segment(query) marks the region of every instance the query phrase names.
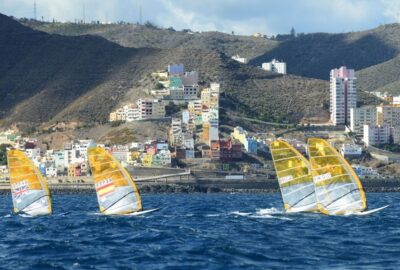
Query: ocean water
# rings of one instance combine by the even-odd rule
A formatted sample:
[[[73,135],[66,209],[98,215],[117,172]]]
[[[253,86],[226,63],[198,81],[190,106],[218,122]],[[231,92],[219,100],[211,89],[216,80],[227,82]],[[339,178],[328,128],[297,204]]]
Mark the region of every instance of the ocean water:
[[[314,214],[283,214],[280,194],[179,194],[143,195],[143,206],[148,209],[162,207],[160,211],[143,216],[113,217],[100,216],[97,212],[97,203],[95,195],[53,195],[54,215],[46,217],[28,218],[11,214],[11,197],[0,195],[0,269],[7,269],[272,269],[400,269],[400,194],[393,193],[367,194],[370,208],[374,208],[389,204],[391,206],[379,212],[368,216],[333,217]]]

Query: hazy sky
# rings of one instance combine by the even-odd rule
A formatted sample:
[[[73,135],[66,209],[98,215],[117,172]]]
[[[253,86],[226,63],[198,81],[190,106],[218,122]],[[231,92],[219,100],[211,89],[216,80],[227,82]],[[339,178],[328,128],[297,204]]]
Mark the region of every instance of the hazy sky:
[[[268,35],[280,33],[288,33],[292,26],[299,32],[344,32],[362,30],[376,27],[381,24],[399,22],[400,18],[400,0],[36,0],[38,19],[43,16],[45,20],[72,21],[83,18],[83,7],[85,7],[85,13],[86,21],[96,20],[105,21],[120,21],[139,22],[139,7],[142,6],[143,21],[150,21],[162,27],[173,27],[178,30],[187,28],[197,31],[207,31],[216,30],[224,32],[234,31],[238,34],[251,34],[255,32],[260,32]],[[34,0],[0,0],[0,12],[11,16],[32,18],[34,13]]]

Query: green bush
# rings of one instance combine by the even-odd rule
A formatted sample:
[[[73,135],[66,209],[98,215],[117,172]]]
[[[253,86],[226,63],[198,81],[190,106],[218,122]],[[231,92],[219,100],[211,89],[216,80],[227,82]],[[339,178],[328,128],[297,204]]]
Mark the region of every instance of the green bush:
[[[0,147],[0,165],[7,165],[7,148],[12,146],[6,144],[1,144]]]
[[[163,84],[158,82],[155,86],[156,91],[157,90],[161,90],[164,89],[164,85]]]

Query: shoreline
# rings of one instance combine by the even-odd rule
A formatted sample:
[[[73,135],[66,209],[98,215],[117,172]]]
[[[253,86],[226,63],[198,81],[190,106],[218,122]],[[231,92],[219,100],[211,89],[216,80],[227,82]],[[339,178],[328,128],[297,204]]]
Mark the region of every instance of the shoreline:
[[[168,194],[179,193],[183,194],[198,193],[208,194],[213,193],[280,193],[277,179],[253,180],[235,180],[217,179],[209,180],[200,179],[198,180],[174,181],[137,181],[136,183],[141,194]],[[95,190],[92,183],[66,183],[62,184],[50,183],[49,187],[51,194],[95,194]],[[384,179],[380,180],[362,180],[362,182],[365,192],[374,193],[400,192],[400,180],[394,179]],[[0,195],[10,194],[10,187],[8,183],[0,183]]]

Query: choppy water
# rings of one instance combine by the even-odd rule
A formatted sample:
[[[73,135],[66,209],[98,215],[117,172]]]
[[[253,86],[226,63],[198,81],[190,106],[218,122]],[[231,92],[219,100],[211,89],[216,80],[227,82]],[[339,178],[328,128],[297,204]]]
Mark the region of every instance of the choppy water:
[[[159,211],[142,217],[106,217],[97,214],[97,202],[94,195],[67,196],[53,195],[54,215],[49,217],[25,218],[11,214],[11,199],[7,196],[0,196],[0,268],[9,269],[240,269],[269,269],[273,268],[302,269],[330,269],[334,268],[375,269],[400,269],[400,194],[392,193],[368,194],[370,209],[391,203],[391,206],[378,213],[368,216],[331,217],[314,214],[302,214],[282,215],[280,194],[239,194],[143,195],[143,203],[146,208],[164,207]]]

